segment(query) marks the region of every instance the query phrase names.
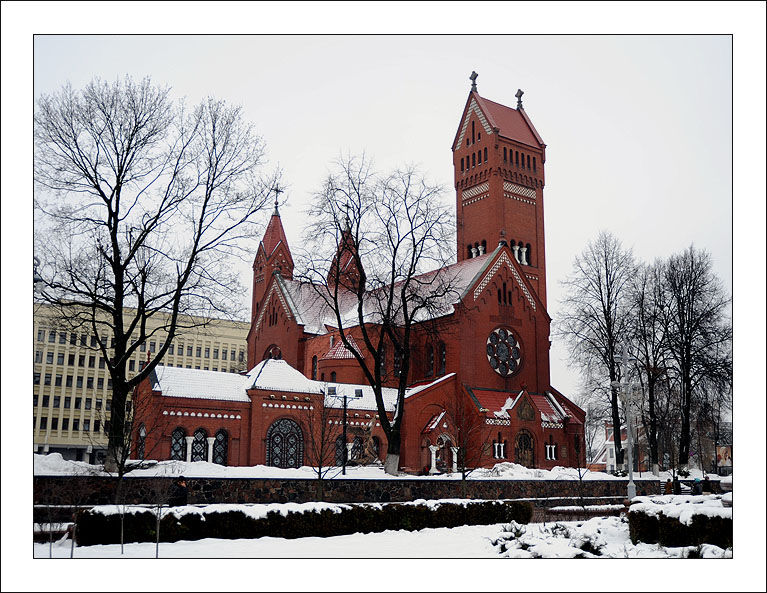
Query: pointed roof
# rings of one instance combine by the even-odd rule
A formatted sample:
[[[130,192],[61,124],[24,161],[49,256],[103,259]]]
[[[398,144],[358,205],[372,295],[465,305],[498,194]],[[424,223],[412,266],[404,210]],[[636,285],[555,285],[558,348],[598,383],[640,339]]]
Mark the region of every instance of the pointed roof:
[[[275,209],[270,219],[261,243],[265,251],[267,258],[270,257],[281,243],[285,245],[288,255],[290,251],[285,233],[282,225],[280,216],[276,204]]]
[[[502,136],[535,147],[543,147],[545,144],[525,112],[523,108],[515,109],[481,97],[476,91],[472,91],[469,95],[460,124],[453,143],[454,150],[461,146],[464,138],[470,113],[475,113],[483,126],[487,135],[496,131]]]
[[[347,349],[343,341],[340,338],[328,351],[322,358],[322,360],[333,359],[353,359],[355,358],[352,352]],[[354,350],[364,358],[364,354],[363,354],[352,335],[348,334],[347,339]]]

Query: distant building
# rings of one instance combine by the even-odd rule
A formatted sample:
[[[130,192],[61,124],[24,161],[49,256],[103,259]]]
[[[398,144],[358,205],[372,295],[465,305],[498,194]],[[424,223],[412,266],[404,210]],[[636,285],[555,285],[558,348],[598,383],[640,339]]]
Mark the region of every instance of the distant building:
[[[550,384],[550,318],[546,310],[546,272],[543,194],[546,147],[522,106],[520,90],[516,109],[482,98],[473,85],[461,114],[452,147],[457,215],[457,262],[446,271],[456,278],[458,294],[416,326],[402,431],[400,468],[414,472],[455,469],[463,421],[484,427],[466,447],[486,453],[481,465],[507,461],[538,468],[578,465],[574,452],[585,453],[583,426],[586,413]],[[276,207],[254,258],[251,326],[248,335],[248,376],[217,387],[204,372],[159,368],[141,387],[138,395],[152,412],[143,418],[143,434],[135,434],[136,452],[156,451],[159,458],[220,461],[234,465],[264,464],[285,467],[310,464],[308,450],[323,438],[307,417],[315,410],[333,411],[322,425],[339,425],[340,394],[369,389],[356,361],[340,340],[336,320],[313,287],[293,280],[294,260]],[[380,460],[385,457],[386,441],[375,404],[363,395],[349,418],[347,442],[337,441],[336,451],[358,451],[368,441]],[[341,255],[334,263],[352,286],[360,274],[348,254],[355,248],[350,235],[343,234]],[[392,388],[400,378],[398,354],[387,351],[381,373]],[[363,355],[360,328],[348,328],[353,348]],[[394,414],[394,399],[386,395],[385,413]],[[427,322],[438,325],[438,339],[426,329]],[[349,313],[357,302],[350,293]],[[324,460],[334,462],[332,452]]]
[[[111,408],[111,379],[95,339],[85,328],[75,331],[66,330],[49,305],[35,304],[33,319],[34,358],[33,369],[33,429],[34,451],[38,453],[59,452],[67,459],[96,462],[104,458],[106,447],[106,436]],[[173,367],[235,373],[245,370],[247,323],[215,320],[205,328],[178,335],[161,364]],[[139,348],[128,364],[127,372],[132,373],[141,369],[147,356],[161,347],[162,335]]]

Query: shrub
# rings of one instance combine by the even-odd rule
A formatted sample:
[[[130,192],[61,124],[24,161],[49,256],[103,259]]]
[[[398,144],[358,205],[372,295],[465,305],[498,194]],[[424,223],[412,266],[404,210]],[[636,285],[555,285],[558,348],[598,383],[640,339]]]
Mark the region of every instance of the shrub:
[[[649,515],[635,510],[628,513],[631,540],[635,544],[640,541],[646,543],[658,543],[666,547],[698,546],[702,544],[710,544],[723,548],[732,547],[732,518],[717,517],[700,514],[693,515],[690,525],[686,525],[673,517],[669,517],[661,513],[654,515]]]
[[[204,513],[166,513],[161,522],[160,537],[163,542],[209,538],[232,539],[265,537],[293,538],[304,537],[327,537],[360,532],[364,533],[403,529],[408,530],[466,525],[480,525],[513,521],[522,524],[528,523],[533,514],[530,503],[515,501],[472,501],[465,504],[443,503],[431,508],[425,504],[408,504],[390,503],[381,505],[365,504],[343,505],[334,509],[289,512],[286,516],[274,510],[257,519],[249,516],[239,510],[216,512],[214,508]],[[77,532],[78,545],[119,543],[120,518],[118,514],[104,515],[93,509],[83,513]],[[155,540],[155,516],[153,508],[125,515],[125,542],[146,542]]]

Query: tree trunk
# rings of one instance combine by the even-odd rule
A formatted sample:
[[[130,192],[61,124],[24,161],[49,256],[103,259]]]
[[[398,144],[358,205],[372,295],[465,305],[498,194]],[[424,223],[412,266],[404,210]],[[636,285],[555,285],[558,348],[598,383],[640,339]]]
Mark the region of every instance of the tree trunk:
[[[388,444],[387,449],[387,454],[384,465],[385,473],[395,476],[399,474],[399,465],[400,453],[401,435],[399,425],[393,425],[387,437]]]

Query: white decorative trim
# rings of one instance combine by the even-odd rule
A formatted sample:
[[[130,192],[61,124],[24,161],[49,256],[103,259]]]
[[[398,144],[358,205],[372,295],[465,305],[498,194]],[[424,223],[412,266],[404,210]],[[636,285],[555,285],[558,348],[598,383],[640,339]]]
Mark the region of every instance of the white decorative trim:
[[[503,186],[504,192],[511,193],[534,200],[536,197],[536,193],[535,189],[524,186],[519,185],[508,181],[504,181]],[[535,203],[533,202],[527,202],[530,203]]]
[[[542,428],[547,429],[559,429],[563,428],[563,424],[562,423],[552,422],[547,422],[545,421],[541,423]]]
[[[536,310],[536,304],[530,293],[511,262],[506,252],[504,250],[490,269],[480,283],[474,290],[474,300],[476,301],[481,293],[487,286],[492,278],[499,269],[502,264],[506,263],[514,276],[527,299],[533,309]]]
[[[487,418],[486,417],[485,422],[488,425],[506,426],[510,426],[510,421],[509,419]]]
[[[508,198],[525,203],[531,205],[535,205],[535,202],[530,200],[524,199],[510,194],[504,193],[504,197]]]
[[[474,186],[462,191],[462,195],[463,199],[471,198],[481,193],[489,191],[489,182],[484,182],[475,186]]]
[[[492,135],[492,129],[477,103],[473,97],[468,108],[465,116],[459,137],[454,146],[454,150],[461,146],[467,129],[471,113],[475,113],[480,121],[487,135]]]
[[[278,283],[276,280],[272,284],[269,291],[262,301],[262,304],[269,301],[273,293],[277,290],[277,295],[280,302],[286,315],[289,319],[294,318],[281,290],[276,289]],[[262,307],[255,325],[254,331],[258,332],[264,317],[267,307]]]
[[[531,275],[527,274],[525,274],[525,277],[532,280],[537,281],[540,279],[536,276]]]

